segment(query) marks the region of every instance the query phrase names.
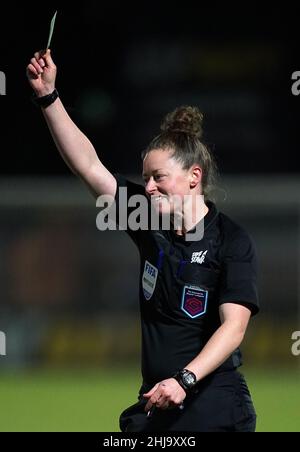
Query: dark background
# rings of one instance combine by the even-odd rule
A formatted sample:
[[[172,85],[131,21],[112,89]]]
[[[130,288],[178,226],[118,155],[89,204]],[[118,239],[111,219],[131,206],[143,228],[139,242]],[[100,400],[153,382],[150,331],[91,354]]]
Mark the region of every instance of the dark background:
[[[158,131],[161,119],[170,110],[181,104],[197,105],[205,114],[205,140],[214,151],[222,174],[255,173],[296,173],[300,170],[298,157],[299,139],[298,135],[300,98],[291,94],[291,74],[300,68],[297,25],[300,10],[292,4],[266,7],[252,2],[233,7],[195,2],[109,2],[87,1],[80,4],[65,6],[51,2],[46,6],[37,2],[23,3],[20,7],[12,4],[1,5],[1,51],[0,68],[7,76],[7,96],[0,96],[1,132],[1,175],[70,175],[69,171],[56,151],[41,114],[30,101],[31,91],[25,76],[25,68],[34,52],[46,45],[50,21],[57,8],[58,14],[52,45],[52,55],[58,67],[57,88],[71,116],[92,141],[103,162],[113,171],[135,173],[141,171],[140,152]]]

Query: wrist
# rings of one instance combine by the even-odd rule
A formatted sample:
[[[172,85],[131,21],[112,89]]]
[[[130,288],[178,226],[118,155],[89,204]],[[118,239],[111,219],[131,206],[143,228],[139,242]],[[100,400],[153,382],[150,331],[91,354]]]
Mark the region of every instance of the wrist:
[[[197,382],[197,380],[196,375],[192,372],[186,369],[185,369],[178,371],[173,377],[185,391],[187,393],[191,392],[194,388]]]
[[[35,92],[32,97],[32,101],[35,105],[44,109],[46,108],[56,101],[56,100],[59,96],[58,91],[55,89],[50,91],[48,90],[39,91],[38,94]],[[40,94],[45,94],[43,95]]]
[[[34,90],[35,96],[38,97],[42,97],[50,94],[55,90],[55,86],[47,88],[45,88],[38,90]]]

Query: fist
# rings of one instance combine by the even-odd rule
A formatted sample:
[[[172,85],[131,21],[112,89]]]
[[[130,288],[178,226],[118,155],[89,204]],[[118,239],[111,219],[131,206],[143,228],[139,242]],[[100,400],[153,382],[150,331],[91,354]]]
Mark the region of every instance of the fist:
[[[173,408],[182,404],[183,401],[186,397],[186,393],[184,390],[174,378],[164,380],[157,384],[147,393],[143,394],[144,398],[149,399],[145,407],[145,411],[150,411],[155,405],[157,408],[164,409]]]
[[[26,72],[30,85],[39,97],[52,93],[55,88],[55,82],[57,73],[57,69],[52,59],[50,48],[46,51],[40,51],[35,53],[33,58],[30,61],[30,63],[27,67]]]

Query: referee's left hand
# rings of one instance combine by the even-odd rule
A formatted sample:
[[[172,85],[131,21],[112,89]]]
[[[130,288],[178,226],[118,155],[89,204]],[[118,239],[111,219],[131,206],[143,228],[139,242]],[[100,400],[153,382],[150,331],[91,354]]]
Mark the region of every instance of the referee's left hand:
[[[164,410],[165,409],[173,408],[180,405],[186,397],[186,393],[184,390],[174,378],[170,378],[158,383],[147,393],[143,394],[143,397],[149,399],[145,407],[145,411],[147,412],[152,409],[153,406]]]

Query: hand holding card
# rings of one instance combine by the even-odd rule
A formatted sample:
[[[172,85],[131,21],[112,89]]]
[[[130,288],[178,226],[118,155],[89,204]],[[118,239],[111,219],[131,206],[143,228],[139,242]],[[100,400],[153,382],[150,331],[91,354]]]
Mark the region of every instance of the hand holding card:
[[[52,59],[51,55],[50,46],[56,21],[57,11],[56,11],[51,21],[49,35],[46,50],[41,50],[35,53],[33,58],[31,59],[26,71],[29,82],[35,92],[38,97],[48,96],[55,91],[55,83],[57,71],[56,67]]]

